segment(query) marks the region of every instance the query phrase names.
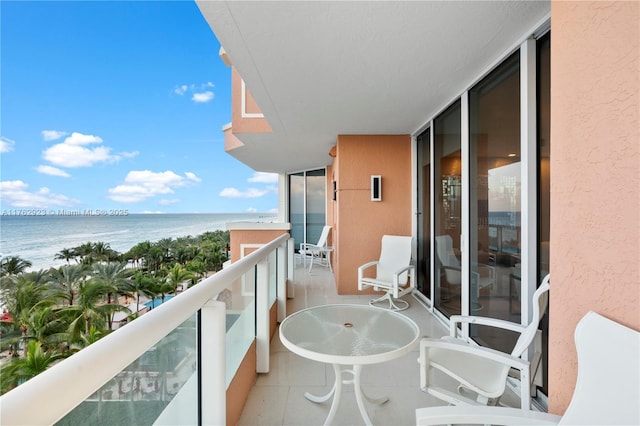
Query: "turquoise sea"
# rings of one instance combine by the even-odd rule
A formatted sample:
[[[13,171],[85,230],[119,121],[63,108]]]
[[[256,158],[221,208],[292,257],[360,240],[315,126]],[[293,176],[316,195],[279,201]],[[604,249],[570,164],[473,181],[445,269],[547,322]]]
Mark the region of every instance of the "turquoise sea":
[[[0,252],[2,257],[17,256],[32,262],[32,271],[64,264],[65,260],[54,260],[55,255],[65,248],[72,248],[87,242],[107,242],[112,249],[124,253],[137,243],[148,240],[152,242],[165,238],[174,238],[191,235],[196,236],[208,231],[225,230],[228,222],[246,221],[251,222],[275,222],[278,215],[269,213],[228,213],[226,214],[131,214],[118,216],[98,215],[52,215],[36,216],[4,215],[0,216]]]

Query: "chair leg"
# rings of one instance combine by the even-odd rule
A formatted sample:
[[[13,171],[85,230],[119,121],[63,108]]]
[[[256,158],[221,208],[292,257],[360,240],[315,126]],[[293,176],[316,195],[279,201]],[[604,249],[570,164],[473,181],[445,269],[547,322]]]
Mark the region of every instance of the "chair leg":
[[[372,299],[369,303],[372,307],[376,304],[384,301],[388,301],[388,309],[395,311],[400,311],[408,309],[409,303],[403,300],[399,299],[394,299],[389,292],[384,295],[376,299]]]

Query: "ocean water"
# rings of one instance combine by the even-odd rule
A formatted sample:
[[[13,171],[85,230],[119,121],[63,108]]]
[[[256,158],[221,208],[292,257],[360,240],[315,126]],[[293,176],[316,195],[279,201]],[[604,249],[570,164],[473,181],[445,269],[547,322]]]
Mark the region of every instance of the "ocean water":
[[[2,257],[17,256],[32,262],[31,271],[65,264],[65,260],[54,260],[56,254],[66,248],[72,248],[88,242],[101,242],[108,243],[112,249],[122,253],[127,251],[136,244],[146,240],[154,242],[164,238],[174,238],[186,236],[196,236],[209,231],[226,230],[226,223],[239,221],[256,222],[274,222],[277,218],[276,214],[264,213],[238,213],[234,214],[133,214],[122,216],[88,216],[83,215],[71,216],[56,215],[32,216],[0,215],[0,252]]]

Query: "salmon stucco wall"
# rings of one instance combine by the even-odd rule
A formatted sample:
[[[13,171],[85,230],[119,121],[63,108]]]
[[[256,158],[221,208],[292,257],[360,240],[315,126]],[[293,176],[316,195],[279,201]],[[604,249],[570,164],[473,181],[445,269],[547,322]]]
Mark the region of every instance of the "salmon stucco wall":
[[[243,117],[242,104],[242,78],[235,68],[232,68],[232,130],[234,134],[247,133],[269,133],[272,131],[270,126],[265,118],[257,117]],[[260,110],[249,90],[245,88],[245,114],[259,114]]]
[[[337,138],[336,157],[333,166],[333,172],[337,179],[337,200],[334,205],[335,211],[335,226],[337,238],[334,242],[337,254],[337,263],[334,269],[338,294],[357,294],[357,268],[364,263],[379,258],[382,235],[411,235],[411,139],[409,135],[342,135]],[[370,175],[380,175],[382,179],[382,201],[371,201],[370,184]]]
[[[242,245],[263,245],[268,243],[283,234],[289,232],[288,229],[271,229],[267,230],[245,229],[230,229],[230,248],[231,254],[230,259],[232,263],[237,261],[243,257],[241,249]],[[245,256],[257,249],[258,248],[246,248],[244,254]]]
[[[640,330],[640,145],[639,101],[640,87],[640,2],[590,2],[552,1],[551,9],[551,274],[549,362],[549,411],[558,415],[564,412],[572,396],[577,375],[577,364],[573,334],[577,323],[587,311],[592,310],[636,330]]]

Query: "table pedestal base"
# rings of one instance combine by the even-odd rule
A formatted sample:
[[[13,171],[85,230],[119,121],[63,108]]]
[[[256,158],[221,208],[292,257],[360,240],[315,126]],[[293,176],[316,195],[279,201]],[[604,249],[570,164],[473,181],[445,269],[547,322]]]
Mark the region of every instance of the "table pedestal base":
[[[338,364],[333,364],[335,375],[335,382],[330,392],[325,395],[317,396],[307,392],[304,396],[309,400],[315,403],[322,403],[328,401],[333,395],[333,399],[329,414],[323,425],[330,425],[333,421],[335,415],[341,398],[342,390],[342,384],[353,384],[358,407],[361,415],[366,425],[371,426],[372,424],[364,405],[363,397],[372,403],[379,405],[386,403],[389,399],[388,397],[376,398],[372,398],[365,394],[361,387],[360,378],[362,365],[354,365],[352,369],[344,368]],[[343,379],[343,374],[352,374],[352,379]]]

